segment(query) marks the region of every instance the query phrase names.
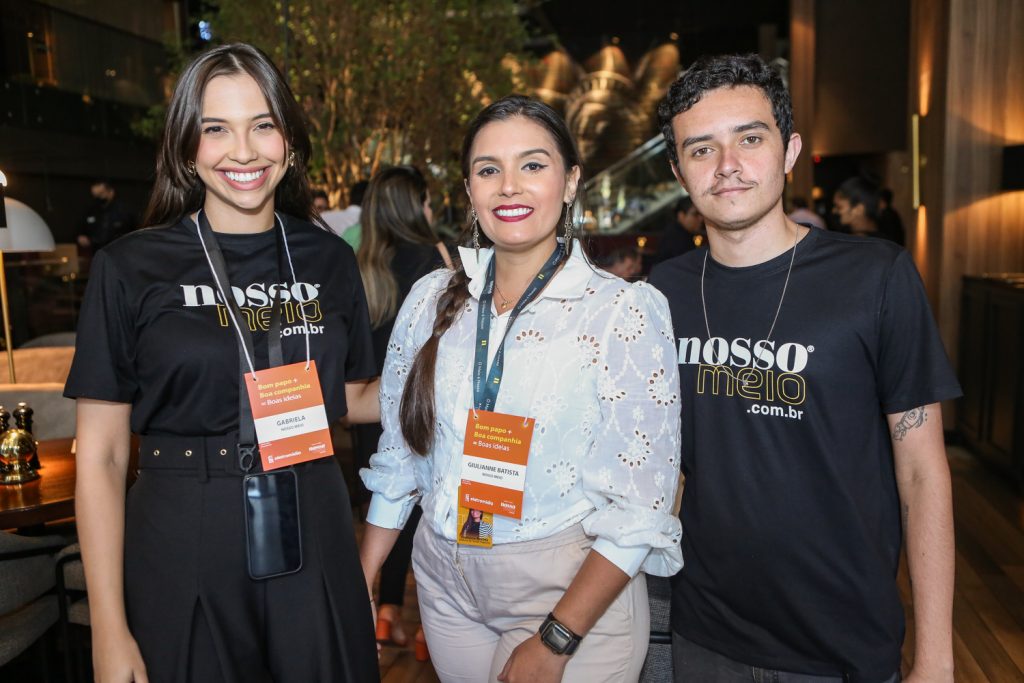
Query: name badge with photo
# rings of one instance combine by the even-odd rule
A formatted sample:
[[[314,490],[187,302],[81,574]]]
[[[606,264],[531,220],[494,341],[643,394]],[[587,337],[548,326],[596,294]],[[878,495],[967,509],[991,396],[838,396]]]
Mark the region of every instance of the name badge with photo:
[[[253,416],[263,467],[267,471],[333,455],[330,431],[315,361],[311,361],[307,371],[305,361],[259,371],[255,380],[251,372],[244,375]]]
[[[525,488],[527,464],[535,419],[483,410],[470,410],[465,434],[459,493],[459,505],[468,509],[520,519],[522,515],[523,492]]]

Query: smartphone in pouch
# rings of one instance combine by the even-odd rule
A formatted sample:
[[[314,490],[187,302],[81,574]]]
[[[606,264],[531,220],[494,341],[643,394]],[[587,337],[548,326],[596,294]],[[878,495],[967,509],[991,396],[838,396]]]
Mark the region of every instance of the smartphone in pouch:
[[[243,479],[243,500],[245,512],[249,575],[254,579],[264,579],[296,572],[302,568],[301,534],[299,517],[297,476],[290,468],[246,475]]]

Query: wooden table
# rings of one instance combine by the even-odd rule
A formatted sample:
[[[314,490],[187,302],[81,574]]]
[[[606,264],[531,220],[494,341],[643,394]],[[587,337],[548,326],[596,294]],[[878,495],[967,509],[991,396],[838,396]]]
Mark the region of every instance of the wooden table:
[[[20,485],[0,485],[0,529],[22,528],[41,525],[47,522],[74,517],[75,457],[71,452],[72,438],[39,441],[38,450],[41,466],[40,479]]]

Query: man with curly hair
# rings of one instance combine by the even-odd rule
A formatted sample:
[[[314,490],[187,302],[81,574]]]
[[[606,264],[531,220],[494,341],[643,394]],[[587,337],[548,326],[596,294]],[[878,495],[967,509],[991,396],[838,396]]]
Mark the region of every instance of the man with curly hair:
[[[710,249],[696,250],[656,266],[649,280],[668,297],[675,330],[682,387],[682,467],[687,480],[682,505],[684,569],[673,579],[673,656],[676,681],[724,682],[774,681],[883,683],[899,681],[904,619],[895,577],[903,540],[913,587],[916,655],[906,682],[952,681],[952,606],[954,550],[951,496],[939,402],[961,394],[930,312],[920,278],[908,253],[889,242],[809,229],[786,218],[782,200],[786,180],[802,148],[793,127],[790,97],[781,79],[757,55],[701,58],[673,84],[659,110],[673,171],[706,221]]]

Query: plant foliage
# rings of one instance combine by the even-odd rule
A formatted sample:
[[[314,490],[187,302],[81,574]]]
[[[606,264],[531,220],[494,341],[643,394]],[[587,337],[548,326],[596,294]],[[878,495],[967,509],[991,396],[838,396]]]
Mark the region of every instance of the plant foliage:
[[[429,170],[448,190],[460,177],[458,158],[462,134],[471,118],[491,100],[513,91],[513,76],[507,65],[522,61],[518,53],[526,37],[513,0],[219,0],[218,12],[210,18],[215,39],[221,42],[245,41],[264,49],[285,71],[293,90],[309,116],[315,152],[311,169],[314,180],[327,189],[333,201],[345,200],[348,187],[357,180],[369,177],[383,164],[412,163]]]

